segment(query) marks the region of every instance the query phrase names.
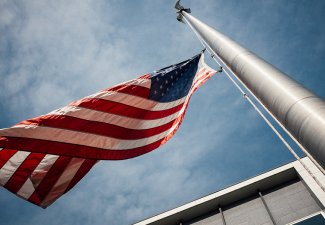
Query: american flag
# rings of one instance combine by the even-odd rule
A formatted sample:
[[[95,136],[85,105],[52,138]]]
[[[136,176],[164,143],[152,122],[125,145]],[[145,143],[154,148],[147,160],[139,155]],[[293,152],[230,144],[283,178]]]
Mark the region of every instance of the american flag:
[[[104,90],[71,103],[67,106],[53,111],[45,115],[23,121],[10,128],[0,129],[0,185],[22,198],[44,208],[50,205],[58,198],[71,189],[92,167],[99,160],[117,160],[126,159],[138,156],[153,150],[165,143],[174,135],[181,123],[186,111],[191,95],[216,72],[205,64],[203,54],[199,54],[185,61],[165,68]]]

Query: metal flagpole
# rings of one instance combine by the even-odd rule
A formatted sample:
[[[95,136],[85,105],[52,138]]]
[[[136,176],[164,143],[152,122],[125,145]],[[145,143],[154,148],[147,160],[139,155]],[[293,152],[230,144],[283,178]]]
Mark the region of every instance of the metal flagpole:
[[[196,32],[197,31],[193,30],[196,34],[201,42],[203,46],[208,48],[208,52],[212,55],[211,56],[217,63],[220,67],[220,72],[224,71],[227,76],[230,80],[236,87],[241,93],[243,96],[252,106],[262,118],[266,123],[278,137],[288,150],[300,163],[304,168],[311,176],[323,191],[325,192],[325,188],[321,183],[315,176],[301,159],[292,148],[289,144],[278,131],[262,112],[250,98],[245,92],[230,75],[227,71],[228,70],[223,70],[222,66],[216,58],[213,52],[205,42],[201,38]],[[308,156],[312,158],[311,159],[324,175],[325,175],[324,169],[309,155]],[[226,64],[226,67],[229,71],[229,69]],[[261,104],[259,100],[257,99],[257,101]],[[193,29],[190,25],[189,23],[189,26]],[[284,131],[288,132],[287,130]],[[246,87],[244,84],[243,85]]]
[[[260,101],[247,87],[246,85],[239,80],[231,69],[230,69],[225,65],[226,67],[234,76],[250,93],[254,98],[266,111],[289,136],[300,148],[310,159],[321,172],[325,175],[325,171],[323,167],[315,160],[313,156],[311,156],[309,152],[302,146],[280,122]],[[300,161],[300,158],[294,151],[291,147],[285,140],[282,136],[272,124],[264,115],[255,104],[251,101],[249,96],[244,92],[233,78],[225,71],[226,75],[239,90],[243,95],[246,100],[250,103],[261,116],[265,121],[271,128],[284,144],[297,160]],[[221,66],[221,65],[217,59],[216,61],[215,55],[212,55],[212,57],[217,63],[217,64]],[[222,61],[217,55],[216,57],[221,61]]]
[[[232,70],[228,68],[228,67],[214,52],[205,42],[191,25],[186,21],[186,17],[184,19],[193,31],[197,36],[199,40],[202,44],[207,50],[210,54],[211,56],[220,67],[220,71],[224,71],[227,76],[230,80],[236,87],[241,93],[243,96],[252,106],[258,113],[267,124],[274,132],[279,138],[282,142],[287,148],[294,157],[299,161],[314,179],[322,188],[325,192],[325,189],[320,183],[314,176],[307,167],[301,160],[299,156],[298,156],[287,142],[283,137],[273,125],[264,115],[262,112],[250,98],[245,92],[237,83],[227,71],[230,71],[234,76],[252,95],[259,104],[263,106],[263,107],[268,113],[295,142],[301,149],[311,160],[325,176],[325,170],[320,165],[307,151],[290,133],[270,112],[260,101],[236,76]],[[219,59],[227,69],[227,70],[223,70],[222,64],[218,61]],[[217,61],[216,56],[218,59]]]
[[[325,169],[325,102],[314,94],[279,70],[226,36],[205,24],[196,18],[190,15],[190,9],[186,9],[180,5],[178,0],[175,7],[178,11],[178,15],[177,19],[181,21],[184,19],[210,49],[229,69],[234,75],[252,94],[270,114],[275,120],[279,122],[284,129],[288,131],[290,136],[304,147],[307,152],[306,156],[312,156]]]

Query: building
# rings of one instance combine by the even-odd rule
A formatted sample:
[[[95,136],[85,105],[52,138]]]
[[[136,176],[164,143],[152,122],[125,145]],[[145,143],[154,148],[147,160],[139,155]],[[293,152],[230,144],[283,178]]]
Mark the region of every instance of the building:
[[[142,225],[146,224],[159,225],[270,225],[274,224],[279,225],[291,224],[304,225],[318,225],[325,224],[325,214],[323,210],[325,206],[325,194],[321,186],[325,187],[325,175],[306,157],[301,159],[311,172],[311,174],[307,171],[299,161],[295,161],[224,189],[194,201],[150,218],[137,223],[134,225]]]

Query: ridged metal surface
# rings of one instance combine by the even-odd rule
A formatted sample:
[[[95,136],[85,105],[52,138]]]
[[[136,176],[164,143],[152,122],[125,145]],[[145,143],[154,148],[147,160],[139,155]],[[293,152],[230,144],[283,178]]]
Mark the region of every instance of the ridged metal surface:
[[[186,12],[182,12],[183,15],[191,25],[214,51],[234,72],[237,76],[254,94],[268,109],[290,132],[325,169],[325,102],[321,99],[285,74],[256,55],[229,38]]]
[[[226,225],[236,225],[240,224],[259,225],[284,225],[321,211],[321,207],[317,203],[310,193],[306,186],[300,181],[295,181],[297,182],[287,183],[286,185],[268,190],[263,196],[265,203],[258,197],[258,193],[245,201],[239,201],[227,207],[223,212]],[[189,221],[185,221],[183,225],[223,225],[221,214],[217,212],[217,208],[215,212],[207,213]],[[274,224],[272,221],[265,205],[267,205],[274,220]]]

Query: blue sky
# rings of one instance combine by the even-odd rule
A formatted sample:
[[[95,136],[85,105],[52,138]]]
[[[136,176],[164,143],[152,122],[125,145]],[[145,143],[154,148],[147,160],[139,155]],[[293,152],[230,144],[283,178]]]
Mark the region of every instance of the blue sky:
[[[43,114],[65,105],[73,100],[81,98],[102,89],[186,59],[198,53],[202,48],[199,42],[187,26],[175,21],[174,0],[128,0],[30,1],[0,0],[0,127],[8,127],[24,119]],[[223,74],[211,79],[194,94],[183,123],[176,135],[164,146],[144,156],[124,161],[102,161],[71,191],[45,210],[19,199],[4,189],[0,188],[0,224],[50,224],[129,224],[180,205],[293,160],[279,140]],[[184,0],[182,4],[191,7],[193,15],[228,35],[300,82],[320,96],[325,99],[325,26],[325,0],[296,1],[290,0],[249,0],[245,1],[225,0]],[[214,62],[207,58],[208,65],[218,68]]]

